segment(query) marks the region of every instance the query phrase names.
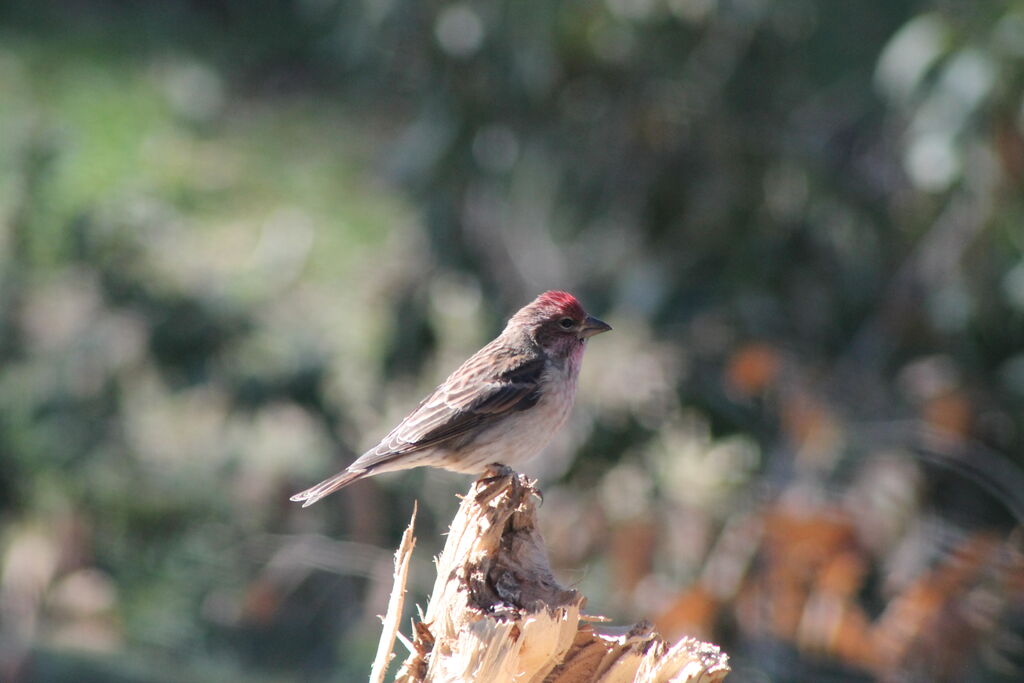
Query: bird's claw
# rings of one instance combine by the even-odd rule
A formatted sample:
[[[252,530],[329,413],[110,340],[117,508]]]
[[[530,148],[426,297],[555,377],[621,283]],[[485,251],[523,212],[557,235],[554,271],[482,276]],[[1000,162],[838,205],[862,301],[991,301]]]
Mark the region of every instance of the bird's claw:
[[[506,484],[506,480],[511,479],[512,487],[518,486],[518,482],[514,472],[509,466],[499,463],[492,463],[486,467],[483,473],[476,483],[479,490],[475,500],[479,504],[483,504],[493,499]]]
[[[487,466],[475,484],[480,489],[476,497],[476,502],[481,504],[489,501],[495,497],[500,489],[504,486],[506,479],[511,479],[510,488],[515,494],[520,485],[520,478],[512,468],[500,463],[493,463]],[[540,505],[544,504],[544,494],[536,485],[536,480],[527,483],[529,491],[539,499]]]
[[[500,478],[508,477],[515,474],[511,467],[508,466],[501,463],[492,463],[487,465],[481,477],[481,481],[491,481]]]

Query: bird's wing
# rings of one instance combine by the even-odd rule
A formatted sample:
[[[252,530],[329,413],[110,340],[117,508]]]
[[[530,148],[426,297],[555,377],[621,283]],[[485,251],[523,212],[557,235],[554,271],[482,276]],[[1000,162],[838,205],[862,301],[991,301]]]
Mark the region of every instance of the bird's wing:
[[[470,358],[430,395],[374,448],[352,463],[350,470],[367,469],[402,455],[440,444],[512,413],[532,407],[540,398],[541,377],[545,366],[545,358],[540,350],[529,352],[522,350],[489,345]]]

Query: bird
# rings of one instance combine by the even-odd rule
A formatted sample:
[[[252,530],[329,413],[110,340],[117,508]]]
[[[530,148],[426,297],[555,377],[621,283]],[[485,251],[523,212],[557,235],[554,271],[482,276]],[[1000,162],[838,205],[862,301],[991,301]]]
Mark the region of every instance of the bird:
[[[380,473],[429,466],[469,474],[480,474],[492,466],[515,466],[532,458],[544,449],[568,417],[574,401],[582,358],[589,338],[613,329],[607,323],[587,314],[577,298],[566,291],[546,291],[515,313],[498,336],[471,356],[380,441],[341,472],[290,498],[306,507],[352,483]]]

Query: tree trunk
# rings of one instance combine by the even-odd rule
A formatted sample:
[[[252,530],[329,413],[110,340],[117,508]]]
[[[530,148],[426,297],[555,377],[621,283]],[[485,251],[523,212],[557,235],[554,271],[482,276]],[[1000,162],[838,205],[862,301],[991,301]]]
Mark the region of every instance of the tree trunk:
[[[536,527],[537,492],[530,480],[507,469],[474,482],[453,521],[445,548],[437,561],[437,577],[426,613],[415,625],[412,643],[399,635],[410,651],[395,680],[402,683],[465,681],[535,683],[643,682],[666,681],[711,683],[722,680],[729,671],[726,655],[715,646],[687,637],[670,647],[647,622],[619,629],[600,626],[606,619],[583,615],[584,595],[559,585],[552,575],[543,541]],[[394,633],[385,627],[381,651],[390,654]],[[404,580],[395,584],[395,593],[404,593]],[[396,568],[403,561],[396,554]]]

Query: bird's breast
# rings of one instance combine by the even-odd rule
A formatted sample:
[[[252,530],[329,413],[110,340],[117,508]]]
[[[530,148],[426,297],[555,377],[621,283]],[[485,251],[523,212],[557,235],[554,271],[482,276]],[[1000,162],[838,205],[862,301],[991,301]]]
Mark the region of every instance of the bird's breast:
[[[478,470],[491,463],[499,463],[516,466],[535,457],[548,445],[554,435],[563,425],[572,407],[576,384],[575,375],[567,363],[561,368],[549,363],[542,378],[540,397],[536,404],[530,408],[512,413],[473,439],[472,444],[465,444],[474,453],[460,464],[462,471]]]

